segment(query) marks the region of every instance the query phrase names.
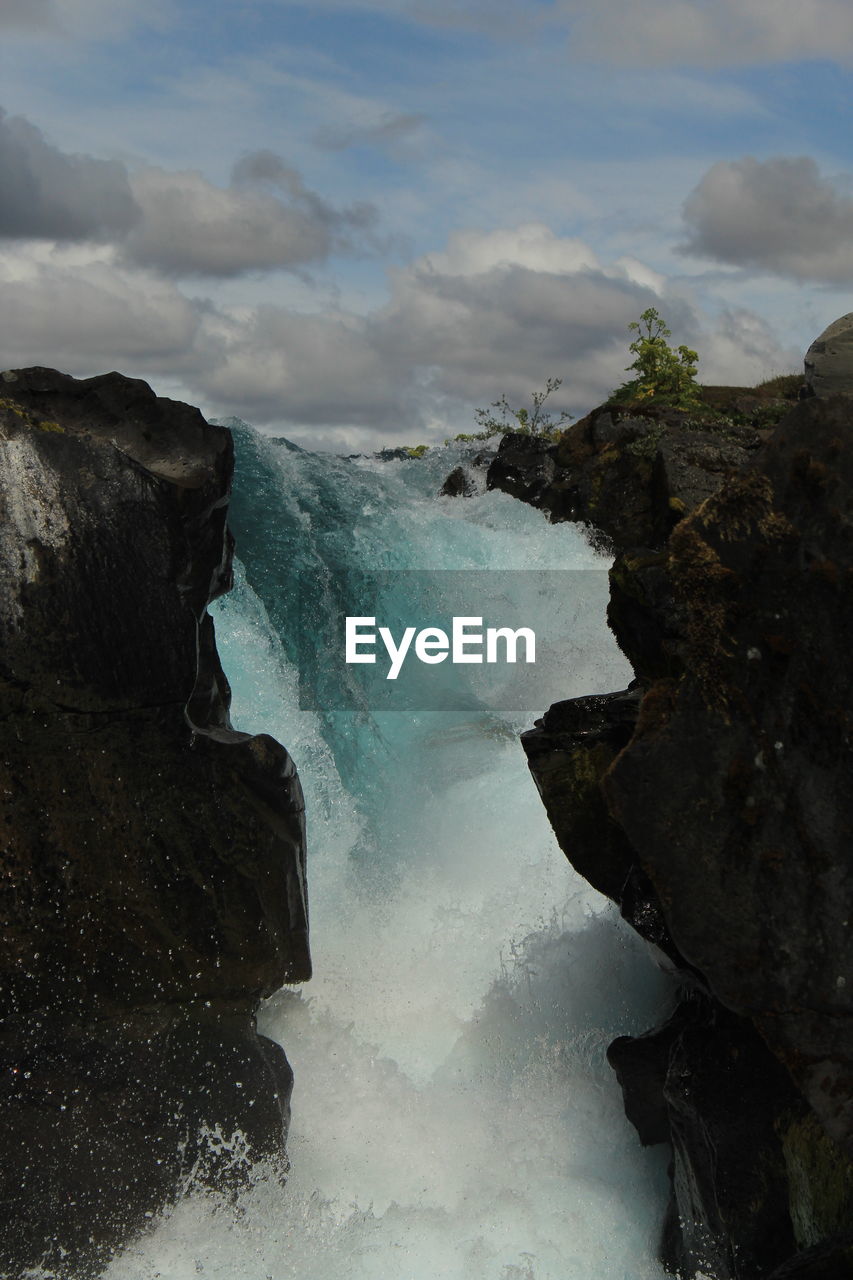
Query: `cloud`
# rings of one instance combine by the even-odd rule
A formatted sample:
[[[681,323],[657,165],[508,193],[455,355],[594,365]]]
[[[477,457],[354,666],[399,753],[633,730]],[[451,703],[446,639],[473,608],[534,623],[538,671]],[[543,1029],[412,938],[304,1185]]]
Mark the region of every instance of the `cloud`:
[[[408,138],[422,127],[426,119],[423,114],[385,112],[379,119],[372,123],[344,125],[324,125],[315,131],[314,140],[317,145],[328,150],[339,151],[358,146],[370,146],[381,147]]]
[[[55,21],[54,7],[51,0],[3,0],[0,10],[0,29],[23,30],[44,28],[53,25]]]
[[[0,108],[0,238],[108,242],[121,246],[126,262],[155,268],[168,274],[231,277],[252,271],[299,268],[325,260],[333,253],[375,250],[378,212],[366,201],[340,210],[306,187],[297,171],[269,150],[249,153],[235,163],[229,187],[217,187],[197,171],[176,172],[152,166],[131,175],[120,162],[64,152],[46,140],[40,129],[21,117],[9,117]]]
[[[853,280],[853,199],[829,178],[822,177],[813,158],[803,157],[776,157],[762,162],[750,157],[716,164],[707,172],[685,202],[683,214],[690,236],[679,252],[711,258],[722,263],[785,275],[797,279],[839,284]]]
[[[52,250],[33,245],[0,255],[0,281],[5,305],[0,310],[0,360],[4,367],[46,364],[83,377],[117,367],[124,372],[164,374],[178,368],[186,378],[198,363],[194,348],[201,324],[201,311],[172,284],[142,272],[130,270],[112,261],[107,250],[93,258],[91,250]]]
[[[151,167],[132,176],[132,191],[142,216],[124,241],[124,250],[129,260],[177,275],[235,276],[246,272],[277,268],[295,268],[326,259],[333,251],[352,251],[358,243],[367,244],[379,218],[374,207],[364,203],[339,211],[305,186],[297,172],[276,155],[267,151],[249,154],[235,164],[229,188],[216,187],[195,171],[173,172]]]
[[[126,171],[120,163],[62,152],[47,141],[39,129],[21,117],[10,117],[0,109],[0,236],[14,238],[48,238],[60,240],[99,240],[122,235],[130,229],[138,214]]]
[[[850,20],[849,0],[642,0],[598,0],[594,6],[587,0],[557,0],[553,3],[519,6],[516,0],[313,0],[313,8],[336,12],[371,12],[435,27],[476,31],[514,40],[546,31],[550,40],[567,36],[570,58],[580,62],[592,60],[629,66],[686,66],[721,67],[824,58],[849,64],[853,59],[853,24]],[[278,0],[285,7],[302,7],[304,0]]]
[[[474,426],[473,410],[505,394],[513,405],[525,405],[550,376],[565,379],[555,406],[583,413],[626,377],[629,325],[649,305],[657,305],[679,340],[700,349],[702,376],[749,382],[788,366],[769,328],[745,308],[724,316],[717,331],[708,335],[691,303],[673,293],[665,280],[635,260],[605,264],[584,244],[533,224],[491,232],[470,230],[452,235],[444,248],[392,273],[386,303],[363,315],[331,307],[308,314],[282,305],[231,306],[185,295],[174,283],[119,259],[111,247],[54,249],[34,243],[0,255],[0,285],[8,302],[0,316],[0,367],[34,363],[55,365],[83,377],[112,367],[149,379],[216,415],[232,414],[278,429],[306,444],[347,449],[442,437]]]
[[[596,0],[557,0],[549,4],[519,5],[515,0],[316,0],[313,7],[336,11],[367,11],[438,27],[473,30],[514,41],[546,30],[549,39],[568,38],[569,55],[574,62],[594,61],[632,66],[665,66],[726,67],[823,58],[848,64],[853,60],[853,24],[848,0],[641,0]],[[303,0],[279,0],[284,5],[302,4]]]
[[[700,380],[712,384],[751,386],[761,380],[783,373],[803,371],[803,354],[801,349],[790,346],[782,346],[768,323],[754,312],[745,308],[727,308],[720,314],[713,329],[703,334],[701,342]]]
[[[243,319],[235,317],[220,324],[221,358],[197,380],[205,395],[229,411],[261,423],[286,419],[303,426],[340,425],[363,427],[380,432],[396,427],[400,431],[406,404],[411,369],[387,358],[387,354],[372,339],[369,323],[363,318],[338,311],[308,316],[265,304]]]
[[[170,20],[173,0],[3,0],[0,4],[0,28],[11,35],[35,32],[65,40],[70,37],[100,41],[125,35],[137,27],[146,26],[162,29]]]
[[[277,307],[262,307],[223,328],[221,357],[197,380],[206,397],[229,411],[261,424],[290,422],[289,433],[321,428],[325,443],[346,438],[349,443],[363,441],[424,436],[435,423],[440,434],[472,427],[474,406],[485,406],[504,392],[513,403],[524,404],[552,376],[565,378],[558,405],[580,413],[602,399],[623,376],[629,337],[628,323],[659,298],[652,285],[661,279],[635,262],[604,267],[584,242],[558,236],[538,223],[513,229],[456,232],[442,251],[427,255],[391,274],[391,295],[387,303],[365,316],[331,313],[301,317]],[[685,303],[670,297],[666,318],[694,334],[696,319]]]
[[[569,25],[572,56],[635,66],[687,65],[705,67],[734,66],[824,58],[849,64],[853,57],[853,28],[848,0],[705,0],[647,0],[641,5],[632,0],[601,0],[593,7],[584,0],[564,0],[557,8]],[[612,38],[616,29],[620,39]]]

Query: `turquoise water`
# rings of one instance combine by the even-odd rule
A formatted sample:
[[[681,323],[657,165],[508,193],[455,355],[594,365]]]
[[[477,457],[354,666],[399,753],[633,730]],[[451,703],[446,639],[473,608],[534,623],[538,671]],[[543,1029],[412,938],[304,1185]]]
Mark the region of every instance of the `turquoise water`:
[[[233,423],[239,458],[232,513],[238,556],[235,592],[213,607],[222,662],[233,686],[236,727],[273,733],[292,751],[306,792],[314,979],[265,1002],[259,1027],[282,1043],[295,1070],[289,1184],[284,1195],[258,1171],[239,1211],[194,1193],[109,1268],[110,1280],[203,1276],[235,1280],[661,1280],[654,1253],[666,1193],[663,1157],[640,1149],[603,1054],[613,1036],[649,1027],[668,1000],[667,982],[611,907],[574,874],[557,846],[528,772],[517,734],[556,699],[623,687],[631,674],[605,627],[606,565],[573,525],[549,526],[538,512],[498,492],[460,500],[436,496],[460,452],[452,447],[413,461],[346,460],[307,453]],[[499,688],[460,695],[460,707],[436,711],[338,710],[334,685],[352,674],[323,662],[311,674],[312,635],[369,604],[377,570],[477,570],[485,599],[498,611],[512,569],[541,640],[535,668],[523,674],[530,707],[508,714]],[[416,619],[441,612],[441,576],[404,572],[394,579],[390,610]],[[533,571],[565,571],[566,591],[539,591]],[[317,684],[320,710],[300,710],[300,676]]]

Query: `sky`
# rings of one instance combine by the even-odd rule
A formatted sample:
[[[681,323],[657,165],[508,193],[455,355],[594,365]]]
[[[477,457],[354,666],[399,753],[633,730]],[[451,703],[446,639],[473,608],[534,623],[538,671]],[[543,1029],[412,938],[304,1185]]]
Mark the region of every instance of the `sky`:
[[[116,369],[219,418],[234,415],[308,447],[347,452],[400,444],[434,443],[476,426],[474,412],[503,396],[520,408],[552,377],[563,381],[551,403],[580,416],[627,377],[629,324],[653,305],[680,342],[698,350],[700,382],[746,384],[802,368],[803,352],[828,323],[853,309],[853,161],[850,138],[853,8],[848,0],[290,0],[0,0],[0,369],[45,364],[83,378]]]

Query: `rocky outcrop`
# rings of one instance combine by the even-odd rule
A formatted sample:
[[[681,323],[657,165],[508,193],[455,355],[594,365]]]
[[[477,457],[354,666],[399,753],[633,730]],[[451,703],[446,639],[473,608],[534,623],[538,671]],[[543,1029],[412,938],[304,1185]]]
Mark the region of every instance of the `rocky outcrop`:
[[[225,524],[233,456],[230,435],[184,404],[156,398],[147,384],[114,374],[78,381],[44,368],[5,372],[0,383],[0,805],[3,955],[0,959],[2,1091],[0,1106],[6,1136],[0,1185],[5,1221],[0,1270],[10,1278],[42,1263],[69,1278],[96,1273],[103,1258],[194,1178],[226,1187],[250,1158],[266,1157],[282,1172],[291,1076],[283,1053],[254,1030],[254,1011],[261,996],[309,975],[302,796],[290,756],[273,738],[235,733],[228,719],[230,691],[218,658],[207,603],[231,586],[231,539]]]
[[[809,347],[804,360],[807,394],[824,397],[840,394],[853,395],[853,313],[848,313],[830,324]]]
[[[596,541],[618,549],[661,546],[677,522],[718,489],[724,478],[735,473],[762,442],[762,433],[756,427],[729,418],[699,417],[681,411],[641,410],[604,405],[568,429],[557,442],[518,433],[505,436],[488,473],[488,488],[499,488],[545,511],[553,522],[569,520],[587,523]]]
[[[562,846],[577,869],[609,896],[682,978],[682,1001],[668,1024],[644,1037],[617,1040],[609,1053],[641,1140],[672,1145],[673,1203],[664,1239],[663,1258],[680,1276],[711,1275],[717,1280],[849,1275],[853,1211],[853,947],[850,936],[853,893],[850,835],[853,825],[853,692],[847,650],[853,630],[853,416],[848,399],[812,399],[793,408],[774,431],[752,427],[758,439],[722,442],[743,452],[705,454],[706,441],[664,430],[647,468],[641,450],[630,482],[627,451],[642,436],[597,447],[596,422],[609,432],[610,411],[593,414],[574,442],[576,470],[567,467],[559,490],[591,493],[583,468],[614,468],[599,488],[616,496],[634,483],[629,520],[617,512],[606,531],[620,549],[611,574],[610,622],[639,679],[626,693],[556,704],[523,739],[530,766]],[[660,492],[685,500],[665,530]],[[588,497],[575,512],[589,513]]]
[[[643,715],[630,745],[612,765],[605,781],[608,806],[660,893],[673,939],[726,1006],[750,1017],[793,1076],[830,1134],[853,1152],[853,972],[853,939],[848,918],[853,901],[853,871],[847,851],[853,823],[853,685],[847,653],[853,620],[853,419],[845,400],[806,402],[787,419],[759,456],[676,530],[670,541],[668,570],[675,596],[684,609],[683,673],[678,682],[651,686],[655,715]],[[703,821],[686,823],[684,815],[697,813]]]

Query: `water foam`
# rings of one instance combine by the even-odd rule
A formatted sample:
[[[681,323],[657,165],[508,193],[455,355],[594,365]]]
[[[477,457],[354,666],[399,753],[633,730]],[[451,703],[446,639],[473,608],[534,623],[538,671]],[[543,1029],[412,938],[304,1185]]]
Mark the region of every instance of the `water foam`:
[[[237,727],[274,733],[291,749],[306,790],[314,980],[303,988],[279,993],[261,1010],[260,1029],[282,1042],[295,1069],[290,1178],[285,1193],[260,1169],[236,1208],[200,1191],[190,1195],[107,1270],[108,1280],[176,1280],[203,1275],[221,1280],[658,1280],[664,1274],[653,1256],[666,1188],[663,1157],[640,1149],[603,1054],[609,1039],[653,1023],[667,997],[667,982],[611,907],[573,873],[555,842],[517,741],[518,723],[489,712],[456,716],[301,712],[280,599],[284,565],[254,571],[247,553],[249,582],[239,566],[237,589],[215,611],[220,652],[233,687]],[[284,555],[275,539],[299,537],[321,564],[346,574],[340,546],[357,548],[355,568],[386,567],[389,546],[398,563],[424,567],[602,567],[574,527],[549,528],[539,514],[500,494],[456,501],[435,499],[437,473],[454,462],[388,464],[329,462],[245,438],[265,468],[264,500],[279,502],[259,537],[239,540],[250,554]],[[591,637],[579,670],[544,669],[539,711],[556,698],[620,687],[628,674],[599,613],[581,620]],[[335,513],[329,513],[326,469],[335,470]]]

